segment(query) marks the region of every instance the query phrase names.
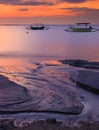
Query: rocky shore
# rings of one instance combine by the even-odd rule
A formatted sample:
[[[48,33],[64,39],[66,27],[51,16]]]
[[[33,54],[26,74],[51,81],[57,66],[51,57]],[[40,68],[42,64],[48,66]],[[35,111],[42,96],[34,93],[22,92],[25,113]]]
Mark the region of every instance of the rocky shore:
[[[86,68],[88,68],[91,70],[79,70],[74,74],[72,75],[71,73],[70,79],[74,82],[79,86],[96,94],[99,94],[99,70],[96,69],[99,69],[99,62],[91,62],[83,60],[61,60],[60,62],[64,63],[62,64],[67,64],[71,66]]]
[[[92,62],[85,60],[74,60],[71,59],[67,60],[59,60],[59,62],[62,62],[64,64],[69,64],[71,66],[80,67],[92,69],[99,69],[99,62]]]
[[[22,127],[16,127],[13,123],[12,121],[5,121],[7,120],[0,122],[0,130],[98,130],[99,128],[99,122],[91,122],[90,124],[89,120],[87,123],[87,121],[83,121],[79,122],[79,126],[74,126],[74,127],[70,125],[71,126],[63,126],[61,122],[55,122],[41,121],[36,121],[30,124],[24,124],[24,126]]]

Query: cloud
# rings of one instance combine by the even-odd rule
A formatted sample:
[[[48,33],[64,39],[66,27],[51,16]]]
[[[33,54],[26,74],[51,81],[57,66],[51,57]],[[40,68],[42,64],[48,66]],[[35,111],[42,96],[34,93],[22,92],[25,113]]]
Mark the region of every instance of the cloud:
[[[91,0],[0,0],[0,4],[10,5],[23,6],[34,6],[45,5],[49,5],[47,6],[53,5],[59,3],[66,2],[74,4],[77,3],[82,3],[88,1],[93,1]]]
[[[45,1],[41,0],[40,1],[34,0],[27,0],[29,1],[21,0],[0,0],[0,4],[7,4],[12,5],[25,6],[33,6],[46,5],[53,5],[53,3],[49,1]]]
[[[77,16],[80,18],[78,19],[86,20],[84,19],[89,19],[90,21],[90,18],[92,22],[94,19],[98,19],[99,13],[99,9],[92,8],[94,9],[90,8],[85,8],[87,7],[79,8],[75,8],[77,7],[73,8],[60,8],[63,10],[70,11],[74,14],[75,18]]]
[[[85,12],[85,13],[98,12],[99,14],[99,9],[87,8],[86,7],[78,8],[74,7],[76,8],[60,8],[63,10],[69,10],[75,12]]]
[[[18,9],[18,11],[23,11],[21,12],[29,11],[29,9],[27,8],[22,8]]]
[[[90,0],[59,0],[59,2],[63,2],[74,3],[82,3]]]

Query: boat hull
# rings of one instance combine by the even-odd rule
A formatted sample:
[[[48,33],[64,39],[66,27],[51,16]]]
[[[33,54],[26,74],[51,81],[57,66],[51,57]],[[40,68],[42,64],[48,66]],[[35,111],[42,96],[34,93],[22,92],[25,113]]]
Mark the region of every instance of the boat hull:
[[[67,29],[64,31],[71,32],[94,32],[98,30],[94,28],[93,29],[87,28],[74,28],[70,29],[71,28]]]
[[[34,30],[43,30],[45,28],[43,27],[33,27],[32,25],[31,29]]]

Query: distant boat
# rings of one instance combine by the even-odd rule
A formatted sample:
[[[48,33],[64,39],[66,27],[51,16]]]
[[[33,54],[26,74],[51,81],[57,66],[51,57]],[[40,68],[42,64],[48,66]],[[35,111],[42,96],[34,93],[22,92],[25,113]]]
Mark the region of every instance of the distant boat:
[[[93,32],[98,30],[94,28],[93,28],[91,24],[89,23],[76,23],[76,25],[72,26],[71,26],[67,29],[66,30],[66,31],[71,32]]]
[[[45,28],[46,27],[42,24],[33,24],[35,25],[31,25],[30,28],[32,30],[44,30]]]

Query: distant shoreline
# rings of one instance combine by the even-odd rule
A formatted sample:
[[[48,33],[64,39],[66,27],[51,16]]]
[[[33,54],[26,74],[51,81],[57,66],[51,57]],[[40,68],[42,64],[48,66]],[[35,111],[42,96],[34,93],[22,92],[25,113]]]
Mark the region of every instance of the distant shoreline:
[[[0,26],[28,26],[33,24],[34,23],[31,23],[27,24],[0,24]],[[50,26],[64,26],[75,25],[73,24],[46,24],[46,23],[43,25]],[[93,26],[99,26],[99,24],[93,24]]]

